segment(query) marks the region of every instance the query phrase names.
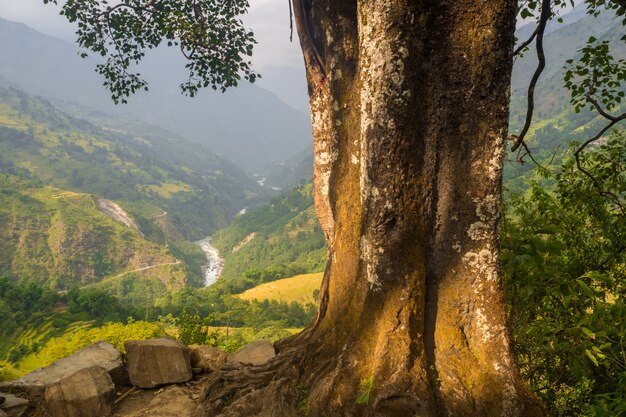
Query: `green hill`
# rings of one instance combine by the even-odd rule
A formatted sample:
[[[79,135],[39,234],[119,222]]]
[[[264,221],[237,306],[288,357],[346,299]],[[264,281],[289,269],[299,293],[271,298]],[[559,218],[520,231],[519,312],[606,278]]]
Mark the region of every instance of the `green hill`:
[[[132,274],[134,280],[147,280],[159,296],[166,291],[180,288],[199,279],[187,270],[186,266],[168,248],[145,239],[139,231],[115,220],[103,212],[97,203],[101,200],[95,195],[70,192],[47,186],[43,186],[9,175],[0,175],[0,276],[8,277],[23,283],[34,283],[55,290],[62,290],[93,285],[110,285],[114,282],[122,281]]]
[[[226,261],[219,283],[226,286],[233,292],[237,293],[263,282],[271,281],[295,275],[322,271],[325,267],[327,252],[325,241],[313,205],[313,190],[312,183],[295,188],[279,197],[272,199],[270,203],[251,210],[239,216],[226,228],[219,231],[212,242]]]
[[[51,100],[61,108],[90,121],[93,113],[106,113],[122,120],[139,120],[161,127],[195,141],[200,153],[202,146],[229,159],[250,173],[257,173],[265,166],[283,161],[306,147],[311,137],[310,119],[307,115],[288,106],[267,90],[248,83],[243,83],[224,94],[207,88],[192,99],[181,94],[178,84],[186,78],[185,59],[176,48],[158,48],[150,52],[150,57],[142,62],[140,71],[150,82],[150,91],[137,92],[124,106],[113,106],[109,91],[102,87],[103,78],[93,70],[99,62],[98,57],[83,59],[78,56],[79,46],[40,33],[23,24],[0,19],[0,85],[14,86],[32,95],[40,95]],[[306,91],[303,75],[299,73],[302,93]]]
[[[616,60],[626,58],[626,48],[620,39],[623,34],[622,21],[609,12],[593,17],[580,10],[567,15],[563,24],[554,21],[549,24],[549,30],[544,39],[546,59],[546,67],[537,85],[535,96],[535,108],[531,127],[526,138],[534,157],[543,164],[560,164],[568,149],[568,144],[575,141],[582,142],[592,137],[606,124],[606,120],[594,112],[586,110],[576,113],[569,102],[570,92],[564,87],[563,76],[567,60],[578,56],[590,36],[609,41],[611,50]],[[527,94],[528,84],[537,64],[536,53],[532,48],[521,57],[517,58],[514,65],[512,84],[510,112],[510,134],[519,133],[524,122],[527,108]],[[527,189],[534,163],[521,164],[514,162],[518,156],[511,154],[505,167],[505,185],[514,195]],[[518,39],[526,40],[535,26],[531,24],[518,30]],[[617,108],[615,114],[621,113],[624,109]]]
[[[143,125],[128,125],[118,129],[104,128],[62,113],[46,100],[30,97],[18,90],[0,88],[0,172],[21,172],[46,184],[68,190],[98,195],[118,202],[135,217],[143,233],[157,240],[163,232],[171,237],[183,237],[190,240],[199,239],[226,225],[248,200],[256,196],[257,184],[235,166],[206,150],[202,146],[155,128],[150,129]]]

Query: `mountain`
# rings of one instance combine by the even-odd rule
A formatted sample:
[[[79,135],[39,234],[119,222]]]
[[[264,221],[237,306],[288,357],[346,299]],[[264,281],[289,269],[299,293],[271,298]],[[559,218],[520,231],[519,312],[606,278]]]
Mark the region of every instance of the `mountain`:
[[[283,162],[270,165],[266,170],[262,171],[260,176],[266,179],[267,185],[282,190],[287,190],[293,187],[307,183],[311,181],[313,177],[313,149],[312,144],[301,151]]]
[[[32,283],[55,290],[65,290],[75,287],[84,287],[100,283],[106,279],[117,279],[133,273],[134,278],[149,284],[160,295],[198,281],[199,277],[191,275],[182,261],[164,246],[145,239],[135,225],[122,223],[119,218],[128,215],[113,203],[90,194],[78,193],[47,186],[11,175],[0,174],[0,271],[0,277],[8,277],[22,283]],[[118,215],[113,215],[106,207],[117,207]]]
[[[623,29],[621,18],[614,17],[611,12],[601,13],[596,18],[581,11],[576,11],[564,16],[564,23],[553,21],[549,23],[549,30],[544,39],[544,46],[546,57],[546,67],[536,87],[533,121],[526,137],[526,141],[533,154],[534,158],[544,164],[559,164],[569,151],[568,145],[573,142],[581,143],[590,138],[606,125],[606,120],[596,112],[585,109],[576,113],[569,102],[570,93],[563,85],[563,77],[566,60],[577,57],[589,38],[593,36],[602,41],[609,41],[611,51],[616,60],[626,58],[626,48],[621,40]],[[519,133],[524,122],[527,106],[527,88],[537,63],[536,52],[532,48],[516,60],[514,66],[510,110],[510,133]],[[505,165],[505,184],[509,192],[516,194],[527,190],[534,164],[520,164],[516,162],[516,156],[512,154]],[[535,28],[530,25],[518,29],[518,37],[521,41]],[[615,114],[622,113],[624,109],[617,108]]]
[[[61,112],[51,102],[29,96],[19,90],[0,88],[0,172],[8,172],[10,166],[19,168],[30,176],[50,185],[64,189],[93,194],[117,201],[135,217],[145,235],[155,234],[155,223],[166,234],[173,238],[199,239],[226,225],[235,214],[263,191],[250,177],[231,163],[210,152],[203,147],[166,131],[143,124],[121,123],[113,128],[104,128]]]
[[[552,21],[548,24],[548,30],[544,38],[544,47],[546,58],[546,67],[542,74],[536,90],[540,114],[539,119],[544,118],[549,114],[553,114],[568,107],[569,93],[563,88],[562,73],[567,59],[574,58],[580,49],[584,47],[589,37],[594,35],[597,39],[616,41],[623,35],[623,28],[621,19],[614,16],[611,12],[603,13],[596,17],[586,14],[582,9],[565,15],[563,23]],[[512,117],[515,122],[523,112],[516,108],[517,101],[525,101],[529,82],[535,70],[537,63],[536,54],[532,46],[522,57],[515,60],[512,81]],[[517,36],[520,41],[526,40],[534,29],[534,24],[529,24],[518,29]],[[620,48],[616,53],[621,56],[624,51]],[[618,47],[617,42],[613,42],[612,48]]]
[[[193,99],[181,95],[177,85],[185,79],[184,62],[177,52],[169,49],[152,51],[139,70],[150,82],[150,92],[142,92],[131,98],[128,105],[114,106],[101,84],[103,80],[94,71],[97,59],[84,60],[77,56],[78,46],[41,34],[23,24],[0,19],[0,78],[5,85],[17,87],[32,95],[40,95],[78,116],[88,119],[95,112],[102,112],[124,120],[138,120],[156,125],[192,139],[224,157],[233,161],[250,173],[255,173],[267,165],[280,162],[305,148],[311,141],[310,119],[306,114],[287,105],[267,90],[245,83],[222,94],[208,90],[202,91]]]
[[[306,79],[304,69],[285,66],[270,66],[259,69],[262,76],[257,82],[259,86],[274,92],[283,102],[305,114],[309,114],[310,110]]]

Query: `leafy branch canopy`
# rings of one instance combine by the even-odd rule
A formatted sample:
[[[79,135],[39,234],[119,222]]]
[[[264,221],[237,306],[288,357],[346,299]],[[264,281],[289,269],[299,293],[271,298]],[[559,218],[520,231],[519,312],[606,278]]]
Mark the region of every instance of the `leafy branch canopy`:
[[[179,86],[183,93],[193,96],[204,86],[223,91],[236,84],[243,78],[253,83],[258,76],[252,68],[250,59],[255,41],[252,32],[247,29],[241,19],[249,7],[248,0],[67,0],[60,11],[69,21],[78,23],[77,42],[82,49],[81,56],[86,57],[89,51],[105,58],[105,62],[97,65],[97,72],[104,76],[104,86],[111,92],[114,103],[125,102],[130,95],[142,89],[148,90],[147,82],[132,67],[140,62],[148,50],[153,49],[164,43],[170,46],[178,47],[187,60],[188,79]],[[57,4],[57,0],[43,0],[44,2]]]

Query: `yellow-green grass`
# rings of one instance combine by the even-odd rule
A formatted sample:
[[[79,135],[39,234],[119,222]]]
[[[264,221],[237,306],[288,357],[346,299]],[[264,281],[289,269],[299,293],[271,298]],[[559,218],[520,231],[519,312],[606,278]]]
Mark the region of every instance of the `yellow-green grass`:
[[[237,296],[245,300],[272,300],[288,302],[295,301],[299,303],[315,303],[313,296],[313,292],[320,289],[323,273],[308,274],[300,275],[271,282],[262,284],[256,287],[250,289]]]
[[[191,187],[187,184],[180,182],[167,182],[159,185],[149,185],[145,187],[148,190],[153,192],[166,199],[171,199],[174,194],[180,192],[191,192]]]

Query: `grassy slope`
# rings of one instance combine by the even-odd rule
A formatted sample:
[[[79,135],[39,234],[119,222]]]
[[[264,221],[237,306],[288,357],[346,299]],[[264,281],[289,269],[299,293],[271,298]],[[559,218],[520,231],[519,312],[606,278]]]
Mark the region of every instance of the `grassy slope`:
[[[121,203],[123,207],[139,219],[140,224],[148,235],[156,222],[167,232],[193,240],[200,238],[227,224],[245,202],[254,195],[258,187],[245,173],[196,144],[159,129],[148,129],[143,125],[119,129],[101,128],[85,121],[71,117],[59,111],[46,101],[30,97],[16,90],[0,88],[0,172],[6,172],[11,168],[19,168],[47,184],[69,190],[92,193]]]
[[[316,303],[313,294],[315,290],[319,290],[324,273],[314,273],[312,274],[305,274],[279,280],[259,285],[240,294],[239,298],[246,300],[273,300],[289,302],[294,301],[304,304],[309,303]]]
[[[308,184],[294,189],[279,197],[274,198],[270,203],[252,210],[236,218],[231,225],[216,234],[213,243],[220,251],[225,260],[225,268],[219,280],[234,283],[232,290],[238,292],[257,284],[299,274],[319,272],[325,267],[327,252],[324,238],[313,207],[313,194],[312,185]]]
[[[9,175],[0,175],[0,195],[2,202],[0,206],[0,275],[10,277],[22,282],[32,282],[54,289],[64,290],[76,286],[86,286],[105,281],[119,280],[133,270],[136,278],[148,279],[160,288],[159,292],[183,287],[187,282],[187,272],[185,266],[165,247],[143,238],[140,233],[109,218],[97,209],[92,195],[65,191],[53,187],[43,186]]]

